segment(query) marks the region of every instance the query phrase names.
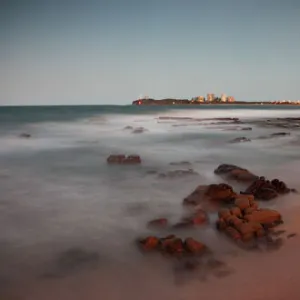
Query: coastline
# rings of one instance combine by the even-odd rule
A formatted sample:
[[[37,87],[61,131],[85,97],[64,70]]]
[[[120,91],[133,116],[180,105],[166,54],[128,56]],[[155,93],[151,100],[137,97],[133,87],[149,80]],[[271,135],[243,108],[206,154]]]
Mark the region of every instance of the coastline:
[[[131,104],[136,106],[143,105],[141,106],[148,105],[171,105],[169,106],[178,105],[187,105],[200,106],[205,105],[203,106],[212,105],[230,105],[228,106],[237,105],[249,105],[247,106],[256,105],[278,106],[300,106],[300,103],[294,102],[288,102],[266,101],[248,101],[222,102],[217,101],[203,102],[199,102],[186,99],[176,99],[169,98],[165,99],[162,99],[158,100],[154,99],[144,99],[134,100]]]

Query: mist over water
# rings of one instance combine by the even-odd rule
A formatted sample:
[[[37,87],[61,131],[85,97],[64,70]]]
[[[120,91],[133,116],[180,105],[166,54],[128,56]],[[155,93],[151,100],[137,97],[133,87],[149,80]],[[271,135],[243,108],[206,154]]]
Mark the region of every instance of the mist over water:
[[[222,278],[209,276],[204,280],[202,275],[188,277],[179,285],[171,263],[159,257],[144,257],[135,249],[134,241],[137,237],[157,233],[146,228],[146,223],[153,218],[166,217],[175,221],[183,215],[182,201],[197,185],[222,182],[212,171],[221,163],[232,163],[249,169],[256,174],[284,180],[288,185],[300,190],[300,130],[264,127],[248,122],[262,118],[300,117],[300,109],[221,109],[148,109],[127,108],[122,112],[119,108],[102,110],[82,107],[66,113],[66,109],[52,108],[49,113],[46,108],[20,111],[1,112],[0,147],[0,299],[62,299],[66,300],[81,299],[138,299],[254,299],[300,299],[300,289],[296,282],[300,275],[299,267],[295,263],[299,257],[299,241],[295,238],[287,241],[283,248],[273,253],[249,253],[241,250],[213,230],[213,225],[199,229],[179,232],[180,237],[192,236],[206,243],[218,257],[226,262],[232,271],[232,275]],[[261,205],[279,209],[283,214],[288,231],[300,233],[299,210],[299,195],[290,195]],[[91,253],[91,261],[76,267],[61,266],[58,261],[61,254],[75,247]],[[109,154],[139,154],[143,161],[142,166],[107,166],[106,159]],[[191,168],[200,175],[173,179],[163,179],[147,171],[167,172],[171,170]],[[239,118],[247,123],[237,126],[252,127],[252,131],[223,130],[233,125],[217,124],[215,118]],[[283,131],[292,133],[287,136],[264,140],[257,137]],[[242,135],[253,140],[248,143],[231,144],[227,142]],[[132,133],[126,126],[146,128],[143,133]],[[190,166],[173,166],[170,162],[190,161]],[[20,138],[21,133],[30,133],[32,138]],[[179,119],[158,118],[167,116]],[[215,216],[211,215],[212,224]]]

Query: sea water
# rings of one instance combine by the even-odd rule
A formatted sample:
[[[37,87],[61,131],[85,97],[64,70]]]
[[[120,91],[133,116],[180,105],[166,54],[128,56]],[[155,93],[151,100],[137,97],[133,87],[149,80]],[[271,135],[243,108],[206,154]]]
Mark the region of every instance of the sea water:
[[[137,237],[157,233],[145,227],[149,220],[159,217],[166,217],[175,222],[183,214],[182,201],[197,185],[222,182],[212,171],[221,163],[231,163],[247,168],[256,174],[274,178],[278,177],[294,188],[300,188],[300,130],[263,127],[257,125],[254,120],[273,118],[300,117],[300,107],[282,107],[248,106],[169,107],[104,106],[50,107],[0,107],[0,299],[73,299],[142,299],[216,299],[221,296],[225,299],[283,299],[289,290],[297,295],[297,285],[281,287],[285,294],[272,293],[274,272],[265,272],[271,266],[279,268],[278,260],[274,257],[254,256],[240,251],[216,233],[212,226],[197,230],[180,233],[182,237],[190,235],[204,242],[218,255],[232,265],[234,273],[226,278],[190,279],[182,285],[177,285],[170,265],[159,258],[145,258],[135,249],[134,241]],[[95,260],[88,264],[67,268],[58,265],[58,256],[71,249],[80,249],[94,254]],[[108,166],[105,159],[111,154],[139,154],[143,160],[141,166]],[[148,171],[163,172],[191,168],[200,175],[178,178],[162,178]],[[284,210],[299,207],[299,196],[286,196],[284,200],[271,202],[268,206]],[[216,124],[219,118],[238,118],[246,123],[237,126],[252,127],[251,131],[224,130],[233,124]],[[287,136],[270,139],[255,139],[260,136],[283,131],[292,133]],[[241,135],[253,140],[246,143],[228,143]],[[134,128],[143,127],[146,131],[137,134],[125,126]],[[190,166],[174,166],[169,163],[188,161]],[[290,274],[297,272],[295,265],[291,263]],[[256,287],[260,296],[248,292]],[[19,137],[23,133],[31,134],[30,138]],[[264,271],[257,269],[265,263]]]

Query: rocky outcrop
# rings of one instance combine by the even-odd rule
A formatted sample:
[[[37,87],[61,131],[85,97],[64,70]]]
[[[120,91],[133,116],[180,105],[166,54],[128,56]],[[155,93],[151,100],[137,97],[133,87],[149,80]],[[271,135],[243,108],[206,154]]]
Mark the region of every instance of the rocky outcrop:
[[[122,154],[123,155],[110,155],[107,159],[107,163],[110,164],[117,164],[126,165],[141,164],[141,160],[140,156],[136,155],[132,155],[126,156]]]
[[[259,177],[255,175],[248,170],[237,166],[236,165],[224,164],[220,164],[214,171],[214,173],[223,177],[224,179],[229,180],[234,180],[240,182],[252,182],[259,178]]]
[[[276,132],[278,133],[273,133],[269,135],[265,136],[261,136],[256,139],[269,139],[281,137],[290,136],[290,132]]]
[[[201,225],[207,224],[209,221],[209,219],[207,213],[202,209],[197,209],[196,211],[192,213],[188,216],[182,218],[181,221],[180,221],[172,226],[173,229],[185,229],[195,227]]]
[[[245,193],[249,194],[253,194],[257,199],[264,200],[271,200],[275,198],[280,194],[286,194],[291,192],[292,190],[288,188],[286,184],[284,182],[277,179],[273,179],[272,181],[267,180],[263,177],[260,177],[260,178],[256,180],[246,189]]]
[[[172,235],[162,238],[154,237],[156,236],[151,236],[138,240],[138,245],[140,249],[144,252],[158,252],[164,255],[172,256],[174,257],[190,255],[200,255],[204,253],[207,248],[204,244],[190,237],[183,240],[179,238],[174,235]]]
[[[202,201],[210,201],[227,203],[231,201],[235,198],[235,193],[230,185],[226,184],[212,184],[210,185],[201,185],[197,187],[194,191],[183,200],[183,204],[188,205],[196,205],[201,204]]]
[[[254,201],[253,198],[245,199],[247,198],[242,199],[237,197],[235,204],[231,209],[223,209],[219,211],[218,216],[219,217],[216,223],[217,229],[225,233],[232,239],[236,241],[240,241],[247,242],[256,238],[260,238],[266,236],[268,233],[268,229],[282,223],[282,218],[279,212],[274,210],[266,209],[259,209],[257,202]]]

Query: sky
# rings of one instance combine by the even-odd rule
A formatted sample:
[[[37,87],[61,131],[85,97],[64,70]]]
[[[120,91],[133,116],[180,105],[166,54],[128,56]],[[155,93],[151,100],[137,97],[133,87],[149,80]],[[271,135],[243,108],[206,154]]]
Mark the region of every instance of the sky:
[[[282,99],[289,100],[300,100],[300,0],[118,0],[101,0],[97,1],[81,0],[0,0],[0,105],[114,104],[129,104],[141,95],[157,99],[169,97],[180,98],[189,98],[209,93],[233,95],[237,100],[252,101],[257,100],[262,101]]]

